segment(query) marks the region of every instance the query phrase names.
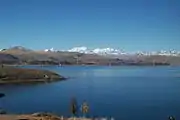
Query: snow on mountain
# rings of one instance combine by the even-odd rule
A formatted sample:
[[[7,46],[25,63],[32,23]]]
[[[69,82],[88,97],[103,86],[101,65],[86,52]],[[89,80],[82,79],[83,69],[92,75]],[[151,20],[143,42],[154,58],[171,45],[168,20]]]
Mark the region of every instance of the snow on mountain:
[[[84,47],[76,47],[66,51],[71,52],[76,52],[88,54],[92,54],[107,55],[117,55],[126,54],[126,53],[120,50],[111,48],[103,48],[89,49],[88,48],[83,46]]]
[[[53,49],[55,48],[50,48],[52,49],[46,49],[43,51],[48,52],[55,52],[57,51]]]
[[[101,48],[103,49],[99,48],[97,48],[91,51],[96,54],[107,55],[108,54],[113,55],[117,55],[126,54],[126,53],[121,51],[121,50],[110,48]]]
[[[136,52],[136,55],[144,55],[149,56],[154,55],[167,56],[180,56],[180,52],[176,51],[173,50],[172,52],[172,50],[168,51],[160,50],[162,51],[158,51],[146,52],[141,52],[143,51]]]
[[[88,54],[92,54],[105,55],[117,55],[115,56],[120,55],[135,55],[144,56],[142,55],[146,56],[155,55],[170,56],[180,56],[180,51],[171,50],[167,51],[162,50],[160,51],[154,51],[148,52],[144,51],[140,51],[129,53],[131,52],[125,52],[122,50],[110,48],[104,48],[88,49],[87,47],[83,46],[81,47],[75,47],[71,49],[67,50],[62,50],[65,51],[72,52],[76,52]],[[48,52],[56,52],[58,51],[53,49],[55,48],[50,48],[52,49],[46,49],[43,51]],[[61,49],[60,51],[62,51]]]
[[[74,52],[85,53],[89,53],[89,52],[88,48],[83,46],[84,47],[75,47],[69,50],[66,51],[70,52]]]

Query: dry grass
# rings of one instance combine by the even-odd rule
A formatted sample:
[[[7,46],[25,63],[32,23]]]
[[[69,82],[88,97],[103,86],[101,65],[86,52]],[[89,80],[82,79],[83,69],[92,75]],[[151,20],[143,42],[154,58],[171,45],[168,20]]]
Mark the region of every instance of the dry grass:
[[[37,117],[30,115],[0,115],[0,120],[93,120],[89,118],[68,118],[55,116],[45,117]]]

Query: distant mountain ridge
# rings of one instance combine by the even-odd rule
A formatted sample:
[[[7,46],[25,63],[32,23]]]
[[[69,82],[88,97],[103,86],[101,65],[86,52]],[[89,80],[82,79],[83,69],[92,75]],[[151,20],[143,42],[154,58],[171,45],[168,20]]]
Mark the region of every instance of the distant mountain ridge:
[[[112,55],[116,56],[123,55],[142,55],[149,56],[153,55],[170,56],[180,56],[180,51],[171,50],[167,51],[163,50],[159,51],[145,52],[147,51],[139,51],[131,53],[130,52],[126,52],[123,50],[111,48],[104,48],[88,49],[87,47],[83,46],[81,47],[75,47],[71,49],[67,50],[56,50],[53,48],[42,50],[40,51],[49,52],[73,52],[78,53],[89,54],[106,55]],[[1,49],[0,51],[12,51],[19,52],[17,51],[22,52],[33,52],[33,50],[20,46],[13,46],[15,47],[11,47],[7,49]]]
[[[8,49],[4,49],[0,51],[0,63],[9,64],[30,64],[30,65],[34,64],[43,65],[41,64],[54,65],[64,64],[67,65],[180,65],[180,57],[178,52],[172,51],[168,54],[168,52],[163,53],[163,52],[159,53],[157,52],[150,54],[145,54],[140,52],[138,53],[134,53],[132,54],[124,52],[121,50],[114,49],[110,48],[99,49],[89,50],[89,49],[85,47],[75,48],[68,50],[58,50],[52,49],[54,48],[39,51],[35,50],[28,49],[24,47],[19,46],[15,46]]]
[[[118,49],[110,48],[104,48],[88,49],[87,47],[81,46],[83,47],[75,47],[71,49],[65,51],[70,52],[77,52],[87,54],[91,54],[106,55],[116,55],[114,56],[123,55],[142,55],[149,56],[154,55],[169,56],[180,56],[180,51],[171,50],[167,51],[164,50],[158,51],[147,52],[143,51],[139,51],[132,53],[124,52],[126,51]],[[50,48],[52,49],[47,49],[43,50],[47,52],[48,51],[55,52],[59,50],[54,50],[54,48]],[[61,51],[60,49],[59,51]]]
[[[8,52],[14,52],[18,53],[29,52],[33,51],[33,50],[25,48],[26,47],[18,46],[13,46],[15,47],[11,47],[6,49],[2,49],[1,51]]]

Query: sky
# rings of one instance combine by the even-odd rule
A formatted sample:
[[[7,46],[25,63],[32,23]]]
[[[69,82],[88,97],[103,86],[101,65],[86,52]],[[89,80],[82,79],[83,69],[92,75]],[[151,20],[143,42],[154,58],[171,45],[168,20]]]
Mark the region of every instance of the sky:
[[[145,51],[168,50],[171,49],[180,50],[180,0],[0,0],[0,48],[7,48],[13,46],[23,46],[32,49],[42,49],[54,47],[56,49],[67,49],[80,46],[86,46],[91,49],[96,48],[104,48],[109,47],[122,49],[128,51],[136,51],[140,50]]]

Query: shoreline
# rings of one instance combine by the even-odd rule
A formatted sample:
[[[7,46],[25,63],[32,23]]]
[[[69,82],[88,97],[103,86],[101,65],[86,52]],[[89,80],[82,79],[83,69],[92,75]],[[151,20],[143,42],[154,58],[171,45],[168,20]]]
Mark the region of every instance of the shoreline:
[[[0,81],[0,85],[4,85],[15,84],[32,84],[45,83],[50,83],[54,82],[63,81],[67,79],[65,78],[64,78],[60,80],[56,80],[48,81],[44,79],[30,80],[20,80],[6,81]]]

